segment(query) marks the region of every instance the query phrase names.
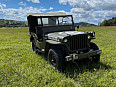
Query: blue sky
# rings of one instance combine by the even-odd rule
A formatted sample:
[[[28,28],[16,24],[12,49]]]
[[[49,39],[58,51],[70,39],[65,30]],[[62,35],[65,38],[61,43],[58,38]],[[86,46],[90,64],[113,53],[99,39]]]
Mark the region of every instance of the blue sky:
[[[55,12],[64,12],[64,13],[73,15],[75,23],[76,22],[87,22],[91,23],[98,24],[98,22],[102,22],[105,19],[109,19],[113,17],[116,17],[116,0],[84,0],[0,0],[0,19],[16,20],[25,21],[26,21],[26,15],[29,13],[38,13]]]
[[[6,8],[15,8],[18,9],[19,7],[22,7],[25,8],[25,7],[29,7],[31,6],[35,8],[44,8],[47,9],[51,7],[55,8],[53,11],[57,11],[58,10],[58,11],[62,9],[66,10],[66,11],[70,11],[71,7],[70,5],[65,5],[65,6],[61,4],[59,4],[59,1],[58,0],[35,0],[35,1],[39,1],[39,2],[35,2],[35,3],[31,1],[28,1],[28,0],[1,0],[0,3],[5,4],[7,5]],[[21,4],[18,4],[22,2],[23,4],[21,5]],[[25,5],[24,5],[25,4]]]

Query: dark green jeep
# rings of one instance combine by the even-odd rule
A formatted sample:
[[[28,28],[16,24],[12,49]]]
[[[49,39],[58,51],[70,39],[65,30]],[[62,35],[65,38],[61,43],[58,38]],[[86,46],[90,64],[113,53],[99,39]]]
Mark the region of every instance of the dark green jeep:
[[[32,43],[32,48],[35,53],[47,53],[48,59],[50,64],[56,69],[60,70],[64,70],[65,66],[66,65],[64,65],[66,61],[72,61],[81,59],[86,58],[90,58],[93,62],[98,63],[100,59],[101,50],[99,50],[98,46],[94,43],[91,42],[92,39],[95,39],[95,32],[85,32],[75,31],[75,28],[73,19],[72,15],[67,15],[64,13],[31,13],[33,14],[28,14],[27,18],[28,20],[30,40]]]

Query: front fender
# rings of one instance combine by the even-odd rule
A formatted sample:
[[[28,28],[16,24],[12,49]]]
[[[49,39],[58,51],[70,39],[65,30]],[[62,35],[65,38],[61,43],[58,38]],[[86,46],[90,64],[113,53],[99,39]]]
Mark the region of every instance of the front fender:
[[[57,45],[61,44],[63,43],[51,40],[46,40],[46,42],[50,44]]]

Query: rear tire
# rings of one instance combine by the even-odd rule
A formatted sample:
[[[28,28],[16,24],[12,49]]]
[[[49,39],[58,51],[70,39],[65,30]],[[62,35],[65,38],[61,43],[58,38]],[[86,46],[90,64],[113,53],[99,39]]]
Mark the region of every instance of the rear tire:
[[[32,42],[32,48],[33,52],[34,52],[39,55],[41,54],[40,50],[38,49],[34,40]]]
[[[36,44],[34,40],[32,42],[32,48],[33,52],[36,52],[37,50]]]
[[[64,70],[65,64],[63,63],[65,63],[64,60],[64,59],[60,51],[56,49],[50,49],[48,53],[48,58],[49,62],[53,67],[53,69],[57,69],[61,71],[62,73]]]
[[[92,60],[94,63],[98,63],[100,60],[100,54],[97,55],[93,56],[92,55]],[[99,50],[98,46],[94,43],[90,42],[90,49],[95,50],[93,51],[98,50]]]

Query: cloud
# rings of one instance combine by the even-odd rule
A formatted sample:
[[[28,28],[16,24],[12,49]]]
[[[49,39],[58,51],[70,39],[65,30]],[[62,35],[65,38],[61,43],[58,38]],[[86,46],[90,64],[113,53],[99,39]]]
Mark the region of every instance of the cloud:
[[[6,4],[2,4],[3,7],[6,7]]]
[[[67,4],[67,1],[65,0],[59,0],[59,3],[65,5]]]
[[[26,3],[22,2],[18,3],[19,5],[26,6]]]
[[[111,1],[107,0],[59,0],[59,3],[65,5],[68,3],[71,5],[69,6],[80,8],[82,8],[88,11],[89,10],[96,9],[109,10],[116,10],[116,1],[114,0],[109,0]]]
[[[108,19],[109,19],[116,16],[116,1],[114,0],[109,0],[111,1],[107,0],[59,0],[59,3],[65,5],[69,4],[72,8],[69,13],[73,15],[74,17],[75,22],[83,22],[81,21],[86,22],[88,22],[97,24],[98,22],[102,22],[105,18]]]
[[[26,0],[28,1],[32,1],[34,3],[40,3],[40,1],[38,0]]]
[[[55,8],[51,7],[50,6],[49,10],[53,10]]]
[[[116,11],[110,11],[112,10],[106,11],[92,11],[94,10],[90,11],[86,11],[83,9],[79,9],[81,8],[77,9],[79,8],[72,8],[70,13],[71,13],[74,17],[75,22],[88,22],[96,24],[99,22],[101,22],[106,18],[107,19],[111,19],[111,18],[116,16]]]
[[[4,13],[0,14],[0,17],[4,18],[2,19],[14,20],[18,20],[22,21],[27,20],[27,14],[32,13],[42,13],[48,10],[49,12],[49,9],[41,8],[43,7],[39,8],[29,7],[24,7],[26,8],[19,7],[18,9],[10,8],[4,9]]]
[[[6,7],[6,4],[4,4],[0,3],[0,15],[2,15],[1,18],[3,15],[4,12],[3,8]]]
[[[0,3],[0,6],[5,7],[6,7],[6,4],[4,4]]]

